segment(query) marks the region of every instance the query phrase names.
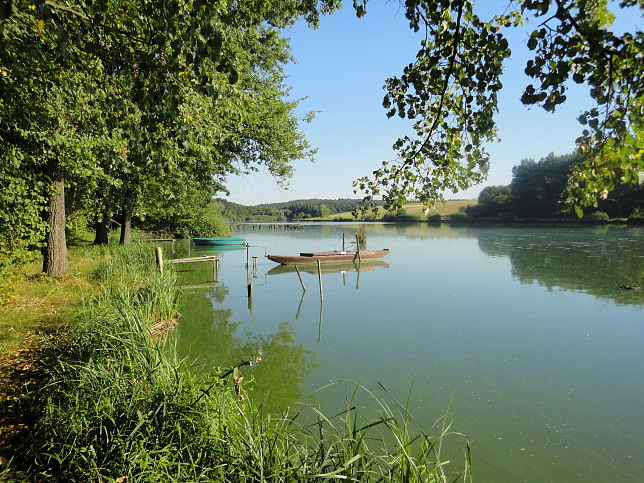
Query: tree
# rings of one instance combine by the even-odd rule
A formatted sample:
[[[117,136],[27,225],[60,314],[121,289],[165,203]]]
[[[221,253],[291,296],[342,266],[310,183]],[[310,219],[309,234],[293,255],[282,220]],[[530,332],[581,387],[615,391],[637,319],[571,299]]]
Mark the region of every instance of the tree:
[[[321,218],[327,218],[330,214],[330,210],[327,205],[321,203],[318,209],[318,216]]]
[[[227,0],[219,2],[168,0],[159,4],[100,0],[71,5],[39,0],[30,1],[6,0],[0,3],[0,69],[2,151],[11,165],[35,158],[33,169],[17,169],[27,178],[32,176],[47,189],[33,197],[20,195],[35,211],[48,210],[48,237],[44,249],[44,271],[58,278],[66,272],[64,190],[69,186],[76,186],[75,202],[90,202],[100,222],[121,209],[127,221],[136,205],[142,184],[167,187],[178,179],[175,172],[192,168],[194,176],[222,176],[241,168],[250,170],[253,163],[266,163],[270,172],[281,178],[289,174],[289,162],[309,149],[296,129],[292,111],[296,104],[284,102],[278,65],[289,60],[286,43],[276,30],[301,18],[316,26],[320,15],[339,8],[339,0],[266,0],[253,3],[252,8]],[[238,90],[245,98],[233,98],[227,106],[232,127],[224,137],[220,128],[195,144],[191,138],[185,109],[196,97],[208,98],[224,105],[229,98],[221,96],[222,86],[237,84],[244,69],[250,69],[256,87],[246,84]],[[41,113],[40,100],[51,98],[62,108]],[[264,89],[264,97],[258,103],[258,89]],[[42,196],[48,198],[49,209],[42,204]],[[277,150],[276,145],[283,142],[284,150]],[[20,112],[11,102],[24,108]],[[86,120],[89,110],[95,115]],[[105,240],[104,232],[96,241]],[[117,208],[114,200],[123,200]]]
[[[513,205],[515,213],[521,217],[540,218],[556,216],[560,209],[560,202],[562,194],[566,188],[568,178],[571,172],[572,167],[578,164],[580,159],[579,154],[557,156],[552,153],[537,162],[531,159],[523,159],[519,165],[512,168],[513,179],[510,186],[513,194]]]
[[[410,0],[405,2],[405,15],[412,29],[425,31],[416,59],[404,69],[403,76],[388,78],[383,103],[389,117],[396,115],[412,120],[415,136],[402,137],[393,145],[399,158],[386,162],[370,176],[355,181],[356,192],[363,191],[367,203],[382,194],[387,209],[400,206],[409,198],[415,197],[426,204],[444,201],[443,190],[459,191],[485,179],[490,164],[484,143],[496,140],[495,116],[504,62],[511,52],[503,31],[522,25],[531,17],[539,23],[526,43],[535,56],[527,63],[525,73],[537,83],[527,85],[521,100],[526,105],[539,105],[550,112],[566,100],[566,81],[588,84],[595,107],[578,118],[584,128],[577,142],[580,156],[569,178],[564,200],[581,216],[583,207],[595,204],[619,183],[638,183],[644,178],[644,135],[641,128],[644,111],[644,79],[641,74],[644,37],[641,31],[619,35],[608,30],[614,19],[605,0],[532,0],[510,1],[508,7],[488,21],[480,19],[473,1],[467,0]],[[624,14],[640,15],[644,8],[643,0],[621,0],[618,7],[632,10]],[[358,16],[366,14],[367,0],[354,2]]]
[[[504,212],[512,212],[513,208],[512,203],[512,187],[500,185],[498,186],[490,186],[483,188],[478,197],[476,205],[466,207],[466,213],[474,217],[492,217]]]

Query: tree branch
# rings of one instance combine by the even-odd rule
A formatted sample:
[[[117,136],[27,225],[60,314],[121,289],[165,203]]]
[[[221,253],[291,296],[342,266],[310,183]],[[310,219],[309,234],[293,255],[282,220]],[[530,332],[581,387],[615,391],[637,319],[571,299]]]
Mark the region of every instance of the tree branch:
[[[460,40],[460,31],[463,9],[463,2],[459,2],[456,24],[456,29],[454,37],[454,44],[447,71],[442,91],[440,95],[440,101],[438,109],[438,114],[434,120],[428,134],[420,147],[415,152],[412,159],[414,158],[428,145],[435,130],[442,117],[442,110],[445,100],[445,95],[449,85],[449,80],[453,73]],[[409,158],[405,164],[411,164],[412,162]]]
[[[55,9],[61,10],[72,14],[82,19],[83,20],[90,22],[91,18],[82,13],[75,10],[69,7],[63,5],[53,4],[55,3],[49,1],[45,1],[44,4]]]

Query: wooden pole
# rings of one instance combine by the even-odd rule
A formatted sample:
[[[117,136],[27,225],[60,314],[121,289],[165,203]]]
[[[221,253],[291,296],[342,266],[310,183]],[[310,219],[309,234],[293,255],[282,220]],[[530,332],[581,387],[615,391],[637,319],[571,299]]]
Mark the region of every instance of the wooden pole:
[[[253,297],[252,296],[253,287],[252,283],[248,283],[247,289],[248,293],[248,297],[249,299]]]
[[[356,234],[356,238],[357,254],[358,261],[359,263],[361,262],[360,251],[360,243],[359,236],[360,235]]]
[[[295,267],[295,269],[302,287],[303,288],[303,292],[306,292],[306,288],[300,273],[299,269],[296,264]]]
[[[159,271],[160,274],[163,274],[163,258],[162,251],[161,247],[156,247],[155,254],[156,252],[156,259],[157,267]]]
[[[343,232],[342,247],[342,251],[345,251],[345,235]]]
[[[318,268],[319,287],[320,291],[320,299],[322,303],[324,299],[323,294],[322,275],[321,268],[321,264],[320,260],[317,260]]]

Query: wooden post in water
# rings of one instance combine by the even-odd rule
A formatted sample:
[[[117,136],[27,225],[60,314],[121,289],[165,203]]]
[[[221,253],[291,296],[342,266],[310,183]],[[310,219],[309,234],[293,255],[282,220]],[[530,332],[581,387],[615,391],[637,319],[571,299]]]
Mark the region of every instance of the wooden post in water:
[[[322,303],[324,299],[323,294],[322,276],[321,267],[321,263],[319,259],[317,260],[318,268],[319,287],[320,293],[320,299]]]
[[[345,235],[343,232],[342,247],[342,251],[345,251]]]
[[[163,258],[162,251],[161,247],[156,247],[155,251],[156,257],[157,268],[158,268],[160,274],[163,274]]]
[[[361,260],[360,253],[360,245],[359,234],[356,234],[356,238],[357,254],[358,262],[360,265]]]
[[[248,297],[249,299],[252,298],[252,294],[253,288],[252,282],[250,282],[247,287]]]
[[[297,266],[298,265],[295,265],[295,269],[302,287],[303,288],[303,292],[306,292],[306,288],[301,276],[299,269]]]

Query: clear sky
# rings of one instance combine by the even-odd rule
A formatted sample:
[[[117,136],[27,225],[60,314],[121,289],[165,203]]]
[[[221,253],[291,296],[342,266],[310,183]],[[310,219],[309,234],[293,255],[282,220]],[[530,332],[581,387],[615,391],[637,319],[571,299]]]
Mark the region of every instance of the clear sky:
[[[388,117],[381,103],[385,93],[383,86],[387,77],[401,74],[404,67],[415,58],[421,37],[410,30],[397,1],[373,0],[368,3],[367,15],[360,20],[356,17],[350,2],[345,1],[342,9],[333,15],[322,18],[319,29],[311,30],[304,24],[297,24],[283,34],[291,38],[292,52],[298,63],[286,67],[292,98],[306,98],[299,106],[299,112],[320,111],[311,123],[301,123],[301,128],[311,145],[318,150],[315,163],[303,159],[294,163],[295,173],[287,190],[280,190],[275,180],[265,171],[241,177],[230,177],[227,184],[231,194],[227,199],[233,202],[249,205],[315,198],[337,199],[362,197],[353,193],[352,183],[355,179],[372,173],[383,161],[396,158],[392,146],[398,137],[411,131],[411,121]],[[537,107],[528,108],[521,104],[520,97],[529,80],[523,71],[529,53],[525,45],[528,33],[535,27],[529,24],[526,29],[514,31],[509,38],[512,53],[505,70],[497,120],[501,142],[487,146],[492,161],[489,176],[485,183],[460,193],[445,193],[446,198],[475,199],[484,186],[510,184],[511,168],[526,158],[539,159],[551,153],[564,154],[572,152],[582,129],[576,119],[589,103],[587,91],[581,87],[568,92],[568,100],[556,113],[550,114]],[[502,2],[484,0],[485,9],[500,6]]]

